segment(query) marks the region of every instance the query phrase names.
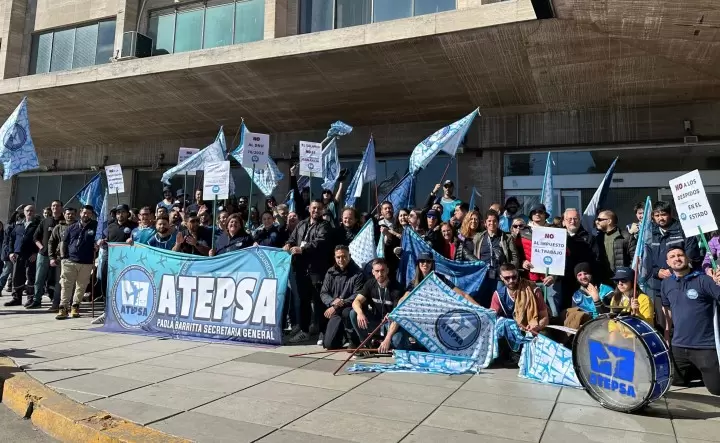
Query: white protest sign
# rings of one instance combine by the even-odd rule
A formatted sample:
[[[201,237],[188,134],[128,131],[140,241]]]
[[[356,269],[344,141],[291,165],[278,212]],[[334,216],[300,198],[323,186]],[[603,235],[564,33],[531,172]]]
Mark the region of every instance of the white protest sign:
[[[203,195],[203,200],[209,201],[217,198],[218,200],[227,199],[229,196],[229,185],[230,165],[230,161],[218,162],[208,163],[204,170]]]
[[[180,164],[200,151],[200,149],[192,148],[180,147],[178,155],[178,164]],[[184,173],[191,176],[197,175],[195,170],[189,170]]]
[[[243,146],[242,166],[247,167],[254,167],[257,169],[261,169],[267,165],[269,154],[269,134],[251,133],[244,133]]]
[[[531,264],[534,266],[532,272],[543,274],[558,275],[565,275],[566,250],[567,230],[558,228],[538,227],[532,226],[532,247]]]
[[[697,236],[700,228],[704,234],[718,229],[712,210],[709,204],[698,169],[676,178],[670,181],[669,184],[674,200],[679,219],[684,232],[687,237]]]
[[[124,179],[122,171],[121,165],[117,164],[115,165],[110,165],[105,167],[106,176],[108,184],[108,193],[113,194],[124,193]]]
[[[320,143],[300,141],[299,145],[300,151],[300,175],[318,177],[322,176],[322,146]]]

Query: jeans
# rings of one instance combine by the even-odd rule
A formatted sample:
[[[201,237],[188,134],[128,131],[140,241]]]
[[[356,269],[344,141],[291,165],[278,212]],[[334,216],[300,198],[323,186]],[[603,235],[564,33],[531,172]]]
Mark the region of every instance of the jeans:
[[[13,272],[13,263],[9,260],[5,260],[3,266],[2,273],[0,276],[0,290],[4,289]]]
[[[688,384],[699,376],[701,377],[705,386],[712,395],[720,395],[720,371],[717,352],[716,349],[694,349],[672,346],[672,355],[676,370],[674,384],[683,386]]]
[[[349,314],[349,318],[353,328],[355,331],[361,343],[367,338],[369,334],[377,328],[381,321],[377,319],[368,318],[368,325],[367,329],[361,329],[358,324],[357,317],[357,313],[352,309]],[[393,349],[404,350],[415,350],[419,348],[412,345],[409,340],[410,335],[403,329],[399,328],[391,339]]]
[[[293,326],[299,325],[300,321],[300,299],[296,277],[294,272],[290,272],[288,281],[289,285],[286,291],[286,295],[283,312],[283,320],[284,324],[289,314],[290,320],[290,324]]]
[[[40,303],[43,295],[45,291],[45,284],[48,279],[49,275],[51,271],[49,264],[50,260],[48,256],[45,256],[41,254],[37,254],[36,271],[34,286],[34,297],[35,303]]]
[[[537,287],[541,289],[545,295],[545,300],[547,305],[550,310],[550,317],[558,317],[563,308],[562,291],[562,282],[557,280],[552,285],[546,287],[540,282],[537,283]]]

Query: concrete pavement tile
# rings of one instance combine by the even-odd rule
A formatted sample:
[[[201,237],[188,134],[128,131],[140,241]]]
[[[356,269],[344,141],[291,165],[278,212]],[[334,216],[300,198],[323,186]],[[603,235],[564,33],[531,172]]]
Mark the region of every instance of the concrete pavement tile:
[[[158,338],[154,336],[148,336],[132,334],[124,334],[120,333],[116,334],[98,334],[89,332],[86,338],[80,341],[87,343],[100,343],[106,345],[107,348],[124,347],[130,347],[137,344],[147,342],[154,342],[158,341]]]
[[[120,361],[105,357],[106,358],[98,358],[81,355],[62,359],[54,360],[48,362],[43,365],[53,366],[52,367],[64,369],[86,369],[96,371],[110,368],[116,366],[124,365],[127,362]],[[38,365],[33,365],[31,369],[36,369]]]
[[[135,350],[157,352],[165,354],[187,350],[193,348],[204,346],[206,343],[202,342],[177,340],[169,339],[159,340],[152,340],[125,346],[123,346]]]
[[[234,361],[246,363],[256,363],[268,365],[296,368],[303,366],[310,363],[317,358],[295,357],[291,357],[285,354],[268,352],[257,352],[245,356],[234,359]]]
[[[309,442],[318,443],[348,443],[348,440],[343,440],[311,434],[283,429],[279,429],[257,441],[257,443],[305,443]]]
[[[438,428],[452,429],[459,431],[525,441],[535,442],[539,440],[545,426],[546,420],[535,419],[481,411],[441,406],[426,420],[421,424]]]
[[[105,397],[128,391],[150,384],[150,382],[145,382],[95,373],[85,375],[48,384],[49,387],[76,391]]]
[[[416,424],[425,419],[436,407],[435,405],[424,403],[387,398],[380,399],[376,396],[370,396],[361,394],[351,391],[339,397],[327,404],[321,407],[320,410],[348,413],[354,416],[359,415],[382,418],[397,421],[404,421]]]
[[[183,387],[161,384],[155,384],[132,391],[121,394],[115,397],[120,399],[165,407],[172,407],[173,409],[186,410],[194,408],[203,404],[211,402],[223,396],[225,394]]]
[[[578,405],[593,406],[598,407],[598,402],[591,397],[584,389],[576,389],[565,387],[563,387],[558,397],[557,402],[560,403],[576,404]]]
[[[595,426],[629,431],[642,432],[647,432],[659,434],[674,435],[672,424],[669,419],[627,414],[613,411],[600,407],[595,407],[558,403],[555,408],[550,420],[571,423],[584,424],[591,423]],[[719,429],[720,431],[720,423],[718,423]]]
[[[675,443],[675,437],[668,435],[651,434],[647,433],[605,428],[578,424],[550,421],[547,425],[541,441],[543,443],[570,443],[593,442],[601,443],[608,442],[639,443]]]
[[[110,358],[124,361],[128,363],[135,362],[157,358],[158,354],[157,352],[145,351],[131,350],[128,348],[113,348],[86,354],[87,357]]]
[[[192,412],[187,412],[153,424],[150,427],[169,434],[180,436],[204,443],[236,443],[251,442],[275,430],[275,428],[266,426]]]
[[[389,372],[378,375],[377,379],[393,382],[398,382],[416,384],[427,386],[435,386],[456,389],[461,386],[472,377],[468,375],[463,375],[453,376],[438,374],[404,373],[392,373]]]
[[[457,391],[442,404],[445,406],[449,406],[519,416],[548,420],[556,402],[552,401],[533,399],[524,399],[517,397],[486,393],[479,393],[471,391]]]
[[[349,419],[346,413],[322,410],[315,410],[287,426],[285,429],[315,434],[357,442],[394,443],[403,438],[409,431],[415,427],[413,423],[394,421],[381,418],[356,415]],[[330,423],[337,423],[337,426],[329,426]]]
[[[113,376],[127,378],[140,381],[146,381],[149,383],[154,383],[183,375],[191,371],[190,369],[186,369],[164,368],[157,366],[146,365],[141,363],[132,363],[100,371],[97,373]]]
[[[321,351],[324,349],[314,344],[308,344],[306,345],[279,346],[277,347],[258,347],[257,350],[259,352],[268,352],[289,355],[305,353],[311,353]],[[329,354],[327,353],[320,354],[313,354],[317,358],[321,358]]]
[[[435,443],[440,442],[463,443],[517,443],[517,440],[506,439],[499,437],[484,435],[480,436],[475,432],[464,432],[421,425],[411,431],[401,442],[404,443]]]
[[[277,428],[285,425],[308,413],[312,408],[308,407],[254,398],[244,397],[235,394],[216,401],[193,410],[193,412],[215,416],[222,417],[233,420],[238,420]]]
[[[182,386],[186,386],[191,388],[228,394],[239,391],[255,384],[261,383],[261,380],[242,377],[231,376],[199,371],[194,372],[164,381],[163,384]]]
[[[447,399],[455,390],[447,388],[432,386],[425,386],[407,383],[401,383],[379,380],[375,378],[357,387],[353,392],[371,396],[393,398],[401,400],[414,401],[438,405]]]
[[[559,387],[534,383],[527,383],[496,379],[485,377],[474,376],[464,384],[460,389],[462,391],[470,391],[494,394],[498,394],[515,397],[544,400],[555,400],[561,390]]]
[[[678,437],[677,439],[677,443],[708,443],[709,440],[704,440],[688,438],[684,438]]]
[[[183,411],[166,407],[131,401],[124,400],[116,397],[101,399],[88,403],[89,406],[102,410],[142,425],[156,421],[181,413]]]
[[[207,357],[214,358],[226,358],[233,359],[257,352],[261,349],[238,345],[228,345],[211,344],[178,352],[176,353],[179,355],[186,355],[203,358]]]
[[[535,382],[518,376],[519,369],[509,368],[494,368],[492,369],[483,369],[481,373],[474,375],[474,377],[483,378],[490,378],[498,380],[502,380],[513,381],[521,383],[528,383],[535,384]]]
[[[232,395],[238,396],[262,399],[294,405],[298,405],[311,408],[316,408],[328,402],[341,395],[341,391],[275,382],[271,380],[251,387]]]
[[[107,349],[109,347],[99,342],[86,342],[73,340],[73,341],[58,343],[42,346],[38,346],[32,349],[40,351],[44,350],[62,352],[77,355],[86,354]]]
[[[85,403],[104,398],[103,396],[96,395],[72,390],[68,390],[56,388],[53,388],[53,390],[59,393],[64,395],[73,400],[80,403]]]
[[[182,369],[198,370],[223,363],[230,359],[199,358],[186,355],[171,354],[151,359],[143,360],[143,364],[154,366]]]
[[[48,367],[44,368],[31,370],[26,370],[28,375],[42,383],[49,383],[61,380],[88,374],[94,372],[94,369],[87,369],[83,370],[79,369],[74,370],[70,370]]]
[[[8,350],[6,351],[0,351],[0,354],[10,357],[14,361],[16,365],[22,367],[28,365],[71,357],[74,355],[58,352],[46,351],[38,352],[34,352],[31,350]]]
[[[672,421],[677,438],[687,438],[711,441],[720,442],[720,422],[712,420],[682,419],[673,419]]]
[[[285,366],[277,366],[262,364],[233,361],[204,369],[203,372],[207,372],[235,376],[265,380],[272,378],[292,370],[293,368]]]
[[[703,387],[701,388],[691,388],[687,390],[677,391],[668,393],[665,398],[666,399],[669,413],[673,418],[690,418],[720,421],[720,398],[712,395]]]
[[[302,367],[303,370],[310,370],[324,372],[332,374],[340,367],[340,362],[335,360],[319,359]],[[376,377],[379,373],[352,373],[352,377],[359,377],[372,378]],[[337,374],[350,375],[346,370],[346,368],[355,364],[354,360],[346,363],[342,369]]]
[[[330,373],[303,369],[296,369],[279,376],[273,379],[273,381],[321,388],[338,390],[343,391],[347,391],[368,380],[366,377],[357,377],[347,374],[334,376]]]

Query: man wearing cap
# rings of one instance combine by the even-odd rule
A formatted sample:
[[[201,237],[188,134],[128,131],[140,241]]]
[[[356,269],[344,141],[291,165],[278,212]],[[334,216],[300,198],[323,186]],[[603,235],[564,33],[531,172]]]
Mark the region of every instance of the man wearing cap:
[[[173,194],[170,186],[165,186],[163,189],[163,199],[156,206],[156,208],[163,207],[169,212],[171,211],[173,204]]]
[[[709,392],[714,395],[720,395],[720,371],[714,333],[714,311],[720,302],[720,271],[715,271],[712,277],[691,268],[689,259],[683,247],[679,246],[669,246],[666,257],[667,265],[673,273],[661,281],[661,296],[665,321],[665,339],[671,346],[672,354],[676,370],[673,384],[685,386],[700,376]],[[670,332],[674,328],[671,339]]]
[[[452,218],[455,211],[456,206],[463,202],[454,196],[454,184],[452,180],[446,180],[443,184],[443,195],[439,201],[443,208],[441,219],[444,222],[448,222]]]
[[[129,238],[131,238],[132,232],[139,225],[129,219],[129,207],[125,204],[120,204],[115,209],[115,219],[107,225],[103,233],[102,238],[98,241],[98,245],[106,250],[108,242],[119,243],[126,243]],[[102,281],[107,281],[107,273],[108,267],[106,260],[102,267]],[[106,285],[102,285],[103,295],[105,295]]]
[[[437,210],[431,209],[426,213],[426,219],[428,227],[427,231],[423,237],[423,240],[435,250],[440,253],[442,252],[444,243],[440,228],[440,223],[439,219],[440,215]]]
[[[176,193],[176,197],[174,203],[175,204],[180,204],[182,208],[185,208],[188,204],[188,200],[184,190],[183,189],[179,189]]]
[[[71,297],[74,297],[70,316],[74,318],[80,317],[79,306],[86,288],[89,284],[96,251],[95,236],[97,228],[97,221],[93,220],[94,211],[92,206],[84,206],[81,211],[79,221],[69,226],[61,244],[63,249],[62,256],[67,258],[62,260],[61,283],[61,293],[60,310],[55,319],[61,320],[68,318],[68,307]]]
[[[610,286],[600,283],[596,286],[593,282],[593,278],[591,266],[588,262],[583,262],[578,264],[574,268],[574,272],[577,281],[580,287],[572,296],[572,301],[574,306],[590,314],[595,318],[598,314],[595,304],[595,297],[602,301],[614,290]]]
[[[518,213],[520,206],[519,202],[517,198],[513,196],[508,198],[505,203],[504,208],[505,209],[500,218],[500,229],[507,233],[511,233],[511,229],[512,225],[514,219],[521,218],[526,225],[528,222],[528,217],[522,214]]]

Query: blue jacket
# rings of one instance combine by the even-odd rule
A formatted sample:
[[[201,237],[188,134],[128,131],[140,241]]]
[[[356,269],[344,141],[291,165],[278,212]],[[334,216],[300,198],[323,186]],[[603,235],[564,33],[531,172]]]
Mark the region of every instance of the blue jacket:
[[[712,278],[699,271],[695,271],[679,279],[674,275],[662,281],[661,295],[662,305],[671,309],[672,313],[672,321],[674,328],[672,339],[672,346],[695,349],[715,349],[714,324],[713,325],[714,308],[720,301],[720,287],[714,282]]]
[[[24,221],[19,221],[10,232],[9,245],[9,253],[15,253],[24,258],[28,258],[32,255],[37,253],[38,249],[35,243],[34,238],[35,231],[39,224],[39,219],[34,217],[26,227]]]
[[[63,256],[68,258],[70,261],[81,264],[93,264],[95,255],[95,235],[97,228],[97,221],[91,220],[85,226],[79,221],[68,227],[64,237],[63,246],[65,250]]]
[[[648,283],[649,287],[655,291],[660,291],[662,281],[658,276],[658,272],[662,269],[668,269],[667,260],[667,252],[669,247],[678,245],[683,247],[693,269],[700,269],[703,258],[700,252],[696,237],[685,238],[679,221],[675,220],[673,222],[663,234],[658,226],[654,224],[652,226],[652,236],[650,244],[646,246],[645,259],[645,266],[649,275]]]
[[[249,247],[253,245],[253,238],[248,234],[239,234],[231,238],[227,232],[223,232],[216,241],[215,247],[217,255],[235,251]]]

